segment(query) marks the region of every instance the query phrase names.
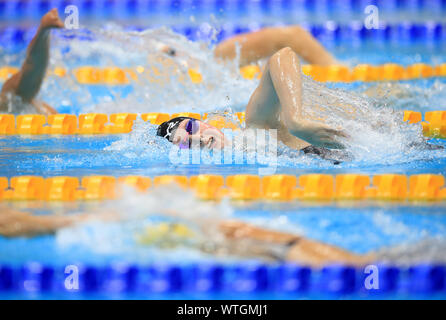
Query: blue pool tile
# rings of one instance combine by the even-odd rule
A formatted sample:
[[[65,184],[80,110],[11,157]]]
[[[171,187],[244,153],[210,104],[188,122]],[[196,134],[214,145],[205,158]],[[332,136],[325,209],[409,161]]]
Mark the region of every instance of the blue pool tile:
[[[238,34],[245,33],[250,31],[249,27],[244,25],[236,25],[233,30],[234,34]]]
[[[401,271],[398,267],[392,266],[380,265],[382,266],[378,266],[379,274],[379,290],[383,292],[391,292],[395,291],[399,288],[399,284]]]
[[[120,263],[105,267],[102,272],[102,276],[103,280],[101,286],[102,291],[109,292],[132,292],[136,290],[137,286],[139,270],[137,266]]]
[[[8,6],[8,2],[4,0],[0,0],[0,17],[2,17],[2,18],[6,15]]]
[[[14,289],[16,283],[14,275],[14,271],[12,267],[7,265],[0,265],[0,291],[9,291]]]
[[[408,290],[413,293],[432,293],[440,291],[445,289],[445,278],[446,272],[445,266],[425,264],[416,266],[412,266],[408,271],[408,278],[407,280]]]
[[[170,12],[175,14],[181,11],[183,5],[181,0],[170,0],[169,10]]]
[[[81,266],[79,269],[79,291],[88,293],[89,292],[94,292],[98,291],[101,287],[102,281],[101,275],[102,275],[99,268],[92,266]]]
[[[207,264],[203,265],[192,265],[185,268],[184,277],[185,286],[185,290],[191,292],[208,293],[221,291],[223,286],[223,282],[224,268],[219,265],[210,265]]]
[[[95,2],[92,0],[83,0],[80,5],[79,10],[82,14],[91,15],[94,13],[95,9]]]
[[[425,39],[430,40],[441,40],[443,36],[444,37],[446,36],[445,27],[442,23],[432,22],[427,22],[424,24],[425,30]]]
[[[377,29],[372,29],[368,30],[368,34],[370,35],[370,39],[376,42],[380,42],[387,41],[390,37],[391,33],[395,32],[393,31],[394,27],[391,25],[383,23],[380,23],[379,28]]]
[[[126,13],[133,15],[138,13],[138,12],[142,10],[141,2],[137,0],[127,0],[125,3],[125,9]]]
[[[157,9],[158,11],[160,7],[160,1],[158,0],[148,0],[147,2],[147,6],[148,12],[149,14],[153,14],[157,13]]]
[[[57,7],[55,3],[54,6],[58,8],[60,17],[61,16],[64,16],[65,12],[65,8],[71,5],[73,5],[77,7],[80,11],[81,1],[83,0],[62,0],[61,2],[60,0]]]
[[[224,281],[224,286],[226,291],[233,292],[244,293],[259,292],[266,291],[269,287],[269,272],[268,268],[264,265],[260,264],[248,264],[244,265],[236,266],[226,268],[225,272]]]
[[[384,294],[385,293],[393,293],[400,289],[400,279],[401,271],[398,267],[390,265],[382,264],[374,265],[369,270],[363,269],[360,278],[359,286],[360,290],[371,294],[376,293]],[[374,283],[373,279],[377,279],[377,283]]]
[[[347,25],[340,25],[339,28],[338,39],[341,41],[359,41],[364,40],[367,38],[368,32],[367,34],[367,29],[365,28],[363,23],[359,21],[354,21]]]
[[[357,284],[356,279],[356,272],[355,268],[349,266],[339,265],[325,266],[321,271],[320,277],[318,280],[317,286],[320,291],[324,293],[337,294],[346,294],[354,292],[356,289]]]
[[[273,272],[274,275],[273,280],[274,290],[281,292],[305,292],[310,289],[311,273],[311,269],[308,267],[290,264],[284,264],[286,265],[281,265],[275,268]]]
[[[54,271],[53,267],[45,266],[36,262],[32,262],[24,265],[20,268],[18,284],[19,288],[17,289],[29,292],[49,291],[53,289]]]
[[[15,17],[20,17],[27,14],[27,11],[29,7],[30,2],[28,1],[19,0],[12,4],[14,13],[13,13]],[[0,5],[1,7],[1,3]]]
[[[183,285],[182,270],[179,266],[171,265],[155,265],[147,268],[141,269],[139,275],[138,291],[149,293],[170,293],[182,291]]]
[[[182,29],[182,34],[188,38],[189,40],[193,41],[197,39],[198,28],[197,27],[187,26]]]

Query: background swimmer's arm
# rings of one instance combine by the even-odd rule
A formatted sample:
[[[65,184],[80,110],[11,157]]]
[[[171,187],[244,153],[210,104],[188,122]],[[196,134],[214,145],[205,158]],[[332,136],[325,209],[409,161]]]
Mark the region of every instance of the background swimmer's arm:
[[[240,240],[245,239],[261,241],[265,243],[278,244],[289,246],[286,257],[287,261],[312,265],[313,266],[319,266],[330,263],[343,263],[355,265],[361,265],[373,259],[371,255],[364,256],[355,254],[334,246],[301,237],[296,235],[263,229],[240,221],[225,221],[220,224],[220,229],[229,240]]]
[[[117,221],[121,219],[120,215],[113,212],[109,212],[90,214],[85,213],[69,215],[33,215],[30,213],[16,210],[0,205],[0,235],[6,237],[16,237],[23,236],[30,237],[55,233],[57,230],[73,226],[79,223],[95,220],[106,221]]]
[[[5,99],[8,92],[21,97],[24,102],[31,103],[39,91],[46,72],[49,58],[49,42],[50,30],[53,28],[63,28],[64,25],[58,16],[57,9],[53,9],[42,17],[40,25],[36,34],[27,48],[27,55],[20,71],[7,80],[3,86],[1,93],[3,103],[0,104],[0,108],[5,106]],[[39,111],[55,113],[55,109],[42,107],[37,110]]]
[[[370,254],[364,255],[359,255],[331,245],[308,239],[303,238],[291,247],[290,248],[287,255],[287,261],[298,263],[303,263],[315,266],[321,266],[329,264],[338,263],[360,266],[368,263],[374,260],[374,255]]]
[[[262,242],[266,252],[268,249],[268,244],[277,244],[289,247],[286,259],[290,261],[318,266],[327,263],[339,262],[355,264],[361,264],[371,259],[371,256],[360,256],[330,245],[310,240],[291,234],[268,230],[253,226],[243,222],[242,221],[224,221],[220,224],[219,228],[228,240],[253,240]],[[0,235],[7,237],[14,237],[25,236],[29,237],[48,234],[51,234],[62,228],[70,227],[78,223],[87,221],[91,219],[99,219],[103,221],[119,219],[119,215],[109,214],[104,215],[82,214],[67,216],[60,216],[48,215],[36,216],[29,213],[15,210],[5,207],[0,207]]]
[[[271,231],[254,226],[241,221],[235,220],[227,220],[220,223],[219,228],[222,233],[229,239],[240,239],[247,238],[255,240],[259,240],[271,242],[278,244],[288,244],[296,240],[301,239],[301,237],[294,235],[275,231]]]
[[[239,35],[224,41],[217,46],[215,50],[216,57],[233,60],[236,56],[236,48],[237,42],[240,47],[240,66],[247,65],[260,59],[269,57],[282,48],[289,47],[307,62],[312,64],[325,65],[340,64],[336,60],[309,32],[298,26],[289,26],[287,27],[273,27],[265,28],[255,32]]]
[[[0,235],[7,237],[29,236],[34,236],[54,233],[56,231],[61,228],[67,227],[72,225],[76,222],[80,220],[80,216],[35,216],[27,212],[24,212],[2,207],[0,211]]]

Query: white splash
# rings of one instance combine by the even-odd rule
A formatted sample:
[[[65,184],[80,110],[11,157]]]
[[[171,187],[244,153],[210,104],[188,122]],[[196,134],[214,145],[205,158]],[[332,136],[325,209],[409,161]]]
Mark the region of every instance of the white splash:
[[[104,28],[93,28],[89,30],[72,31],[75,38],[54,38],[52,49],[51,67],[62,66],[69,68],[82,65],[130,67],[144,67],[144,72],[138,75],[138,81],[132,81],[130,92],[123,94],[119,88],[108,88],[108,96],[100,98],[98,102],[91,95],[87,87],[76,83],[72,74],[62,79],[54,77],[49,78],[44,84],[41,97],[57,107],[61,101],[69,100],[76,113],[89,112],[102,112],[106,113],[123,112],[177,112],[186,111],[202,112],[236,106],[244,106],[256,85],[257,81],[246,80],[239,74],[237,61],[223,64],[214,57],[212,48],[207,43],[190,41],[185,37],[166,28],[150,29],[140,32],[125,31],[115,25],[109,25]],[[198,84],[191,81],[188,74],[189,68],[201,73],[203,81]],[[162,51],[166,47],[174,48],[176,53],[174,59]],[[81,91],[83,94],[73,95],[75,91]],[[94,39],[94,41],[85,41],[85,37]],[[60,90],[53,90],[56,86]]]

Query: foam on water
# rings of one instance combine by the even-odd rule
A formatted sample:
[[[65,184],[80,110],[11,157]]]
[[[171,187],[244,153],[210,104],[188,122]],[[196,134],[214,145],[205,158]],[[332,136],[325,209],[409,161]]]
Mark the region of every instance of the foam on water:
[[[114,152],[119,151],[121,156],[137,161],[137,158],[145,160],[156,161],[157,158],[162,161],[166,161],[166,156],[171,148],[171,144],[166,139],[156,136],[156,126],[149,123],[150,122],[145,122],[138,118],[135,122],[132,132],[121,136],[123,137],[103,149],[106,151],[110,151]]]
[[[56,235],[56,241],[60,248],[67,249],[74,247],[80,247],[102,255],[128,255],[132,260],[144,258],[144,262],[154,262],[161,257],[166,261],[178,261],[178,254],[181,253],[185,263],[193,259],[202,259],[207,257],[196,247],[201,248],[212,243],[217,247],[224,242],[224,237],[219,230],[219,224],[222,220],[231,218],[233,210],[226,200],[217,204],[198,200],[191,192],[174,185],[155,187],[149,193],[137,194],[133,189],[124,187],[122,198],[104,205],[89,213],[109,216],[111,221],[92,220],[72,227],[59,230]],[[179,242],[173,248],[161,250],[155,246],[140,243],[139,238],[146,236],[152,236],[150,226],[155,226],[161,222],[173,222],[185,225],[193,232],[192,240]],[[155,243],[162,245],[163,238]]]
[[[89,212],[104,217],[110,217],[109,221],[94,220],[69,228],[59,230],[56,235],[56,242],[60,249],[68,252],[76,248],[98,255],[95,261],[100,261],[104,256],[125,258],[131,261],[148,263],[157,261],[183,263],[199,260],[218,260],[229,263],[237,259],[247,259],[244,253],[238,256],[243,251],[244,242],[239,241],[239,248],[231,247],[219,230],[219,223],[228,219],[239,219],[270,230],[277,230],[307,237],[327,243],[339,246],[357,253],[375,252],[379,262],[392,262],[400,265],[424,262],[446,263],[444,231],[445,227],[440,208],[429,210],[424,214],[411,208],[407,214],[389,208],[367,208],[359,211],[338,209],[317,211],[297,207],[294,211],[283,210],[279,212],[269,209],[267,214],[257,213],[256,207],[246,207],[224,200],[220,203],[200,201],[191,193],[173,185],[153,188],[150,193],[140,194],[125,188],[122,199],[114,201]],[[155,226],[161,222],[168,222],[185,225],[191,231],[191,235],[177,240],[171,234],[159,236]],[[140,241],[145,237],[148,237],[154,241]],[[432,221],[436,221],[438,225],[432,226]],[[432,220],[428,215],[434,215]],[[178,260],[179,254],[183,259]]]
[[[376,253],[379,261],[390,263],[396,263],[400,265],[410,265],[422,263],[439,263],[443,264],[446,263],[446,241],[444,237],[436,237],[430,238],[413,243],[405,243],[393,247],[380,249]]]
[[[110,88],[108,96],[96,101],[86,87],[75,83],[71,74],[71,79],[49,78],[44,85],[41,97],[57,107],[62,101],[69,100],[71,105],[76,106],[78,112],[103,112],[107,113],[120,112],[169,112],[190,111],[201,112],[245,104],[256,85],[256,81],[245,80],[239,73],[237,61],[223,64],[217,61],[207,43],[194,42],[166,28],[150,29],[140,32],[125,31],[115,25],[104,28],[87,30],[94,41],[87,41],[81,36],[85,30],[74,32],[75,38],[55,38],[52,48],[51,66],[65,66],[88,65],[130,67],[141,66],[145,68],[143,73],[138,75],[138,81],[132,81],[129,95]],[[188,75],[188,69],[194,69],[202,75],[203,81],[199,84],[193,84]],[[164,46],[174,48],[176,52],[175,59],[162,52]],[[76,96],[72,93],[80,90],[83,93]],[[61,90],[53,90],[56,86],[65,88]],[[62,85],[54,84],[61,81]]]
[[[438,162],[446,158],[446,153],[445,149],[433,150],[425,150],[424,141],[419,124],[402,123],[402,113],[393,111],[387,108],[376,108],[366,100],[362,100],[365,104],[358,106],[364,110],[368,108],[373,115],[363,111],[357,119],[351,119],[339,110],[332,110],[326,121],[334,126],[342,126],[351,137],[343,141],[354,158],[352,162],[345,162],[337,167],[364,169],[371,166],[375,167],[381,165],[388,166],[411,163],[415,166],[418,160]],[[306,155],[300,151],[291,149],[279,142],[277,152],[271,149],[268,143],[268,132],[262,133],[266,138],[263,146],[257,143],[257,150],[250,150],[249,145],[256,145],[255,136],[246,135],[245,143],[237,144],[236,137],[244,133],[240,130],[232,131],[225,129],[226,138],[233,142],[233,151],[232,162],[225,162],[223,151],[220,156],[214,157],[214,152],[197,149],[180,151],[189,154],[184,162],[175,162],[170,157],[177,148],[165,139],[156,136],[156,126],[137,120],[132,133],[123,136],[109,146],[105,147],[105,151],[119,154],[121,158],[118,159],[121,163],[139,167],[144,163],[150,163],[164,161],[172,165],[185,164],[202,164],[231,165],[236,164],[235,155],[237,151],[243,153],[243,159],[241,165],[252,164],[259,166],[277,167],[312,168],[326,168],[333,169],[332,162]],[[234,115],[229,113],[222,115],[231,119]],[[258,153],[259,147],[265,153],[261,155]],[[198,162],[192,161],[197,158]]]
[[[444,110],[446,107],[446,84],[444,79],[440,78],[436,78],[432,79],[421,79],[409,81],[390,82],[372,83],[363,83],[356,89],[360,92],[362,92],[371,97],[381,104],[396,110],[410,110],[423,112],[437,110]]]

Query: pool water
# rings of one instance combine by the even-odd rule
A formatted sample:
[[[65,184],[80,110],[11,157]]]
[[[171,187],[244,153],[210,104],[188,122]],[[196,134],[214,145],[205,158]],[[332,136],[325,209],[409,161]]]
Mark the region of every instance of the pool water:
[[[54,235],[9,239],[0,237],[0,263],[18,267],[32,260],[46,265],[61,266],[76,263],[99,266],[120,262],[141,265],[156,263],[186,264],[191,263],[219,263],[227,265],[250,262],[247,258],[228,255],[221,257],[179,244],[169,249],[142,245],[134,237],[144,231],[142,226],[152,225],[164,219],[156,209],[164,206],[171,206],[180,211],[190,208],[178,219],[192,225],[200,219],[189,212],[195,211],[215,214],[217,220],[229,216],[270,228],[296,233],[361,254],[376,252],[382,261],[402,266],[424,263],[446,263],[446,219],[444,203],[381,203],[362,201],[351,203],[270,203],[266,202],[242,203],[202,203],[189,194],[178,194],[178,190],[166,188],[158,191],[158,196],[127,194],[124,199],[94,203],[70,203],[12,202],[7,206],[39,214],[76,214],[80,212],[100,213],[105,210],[125,212],[129,216],[124,223],[88,223],[79,227],[62,229]],[[182,61],[198,68],[204,79],[202,85],[185,82],[162,61],[155,60],[154,65],[169,75],[160,84],[142,81],[124,86],[90,86],[78,84],[72,74],[65,77],[48,76],[39,96],[62,113],[80,114],[93,111],[106,113],[127,112],[177,112],[242,111],[259,80],[245,80],[238,74],[236,64],[224,66],[216,62],[208,43],[192,42],[165,27],[140,33],[127,33],[115,25],[105,31],[93,26],[91,33],[96,37],[95,41],[85,41],[80,37],[66,36],[74,32],[57,32],[52,44],[50,67],[62,66],[69,69],[84,65],[113,66],[147,65],[148,56],[159,57],[152,43],[154,38],[178,46],[179,62],[174,62],[181,73],[185,71]],[[327,161],[308,157],[280,145],[275,172],[296,175],[311,173],[358,173],[370,175],[382,173],[414,174],[429,173],[446,175],[446,149],[430,151],[408,146],[407,142],[421,137],[421,125],[397,123],[405,109],[422,112],[446,109],[446,78],[432,78],[381,84],[399,89],[399,96],[366,98],[363,94],[377,83],[329,83],[322,93],[336,94],[359,103],[364,120],[349,124],[356,136],[350,148],[356,158],[352,161],[334,165]],[[131,133],[120,135],[72,136],[0,136],[0,176],[9,178],[17,175],[68,176],[109,175],[113,176],[138,175],[151,177],[168,174],[191,176],[199,174],[255,174],[266,165],[259,162],[236,164],[170,164],[168,155],[170,148],[168,143],[155,135],[156,126],[137,120]],[[361,63],[378,64],[391,62],[407,65],[420,62],[431,64],[445,63],[446,46],[440,42],[429,45],[417,43],[376,43],[332,42],[321,39],[338,59],[351,66]],[[14,47],[0,51],[0,65],[19,66],[24,54]],[[267,298],[323,298],[328,296],[307,294],[256,294],[230,297]],[[195,298],[200,296],[170,293],[162,295],[127,294],[126,298]],[[390,125],[393,131],[383,133],[367,125],[368,120],[378,118]],[[52,294],[1,293],[6,298],[26,297],[53,298]],[[57,296],[67,298],[112,298],[117,296],[88,294],[84,296]],[[320,89],[308,78],[305,83],[311,91]],[[350,298],[375,298],[371,295],[352,294]],[[445,140],[433,139],[430,143],[446,146]],[[412,298],[417,296],[394,294],[391,298]],[[335,123],[343,118],[335,113],[330,119]],[[206,298],[228,298],[226,294],[206,296]],[[445,298],[443,294],[427,296],[431,298]]]

